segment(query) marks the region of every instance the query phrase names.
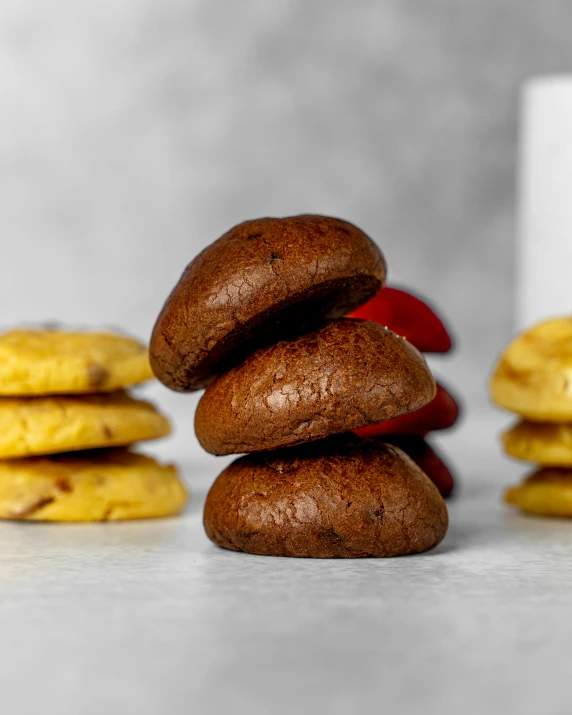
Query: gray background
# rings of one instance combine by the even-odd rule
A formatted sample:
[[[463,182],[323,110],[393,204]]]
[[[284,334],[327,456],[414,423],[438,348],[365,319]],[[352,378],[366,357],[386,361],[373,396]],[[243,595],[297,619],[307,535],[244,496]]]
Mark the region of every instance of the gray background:
[[[512,330],[514,213],[518,86],[530,74],[565,71],[572,67],[572,4],[566,0],[447,0],[240,0],[117,0],[99,3],[82,0],[3,0],[0,24],[0,234],[2,238],[0,325],[48,319],[90,325],[115,324],[146,339],[163,301],[189,259],[233,224],[252,216],[320,212],[346,217],[370,233],[388,256],[391,281],[413,286],[440,306],[458,337],[459,351],[440,369],[475,408],[486,404],[485,379],[491,363]]]
[[[391,280],[412,285],[440,306],[457,333],[460,350],[438,368],[463,395],[471,408],[461,429],[439,440],[459,475],[460,495],[449,504],[451,527],[443,544],[429,555],[400,559],[317,561],[263,558],[216,549],[202,532],[201,511],[206,490],[225,462],[202,454],[192,433],[193,398],[154,385],[149,390],[175,419],[179,435],[152,448],[161,457],[177,461],[193,492],[190,507],[181,519],[98,526],[0,524],[0,694],[7,715],[125,715],[326,712],[332,715],[387,710],[397,714],[567,715],[569,711],[572,524],[514,514],[500,504],[501,487],[520,478],[527,468],[504,459],[494,438],[507,416],[486,410],[485,382],[492,360],[512,331],[514,214],[518,85],[527,75],[572,69],[572,3],[567,0],[400,0],[238,0],[194,2],[190,0],[3,0],[0,6],[0,325],[55,319],[85,325],[113,324],[147,339],[164,298],[191,257],[234,223],[252,216],[310,211],[341,215],[364,227],[387,253]]]

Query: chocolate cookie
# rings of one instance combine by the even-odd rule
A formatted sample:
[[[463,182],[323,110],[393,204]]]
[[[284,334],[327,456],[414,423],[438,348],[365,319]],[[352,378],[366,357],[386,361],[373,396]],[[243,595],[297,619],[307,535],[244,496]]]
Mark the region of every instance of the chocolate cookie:
[[[188,266],[165,304],[154,328],[150,350],[151,365],[156,375],[167,387],[179,391],[192,391],[207,386],[213,378],[241,360],[262,344],[268,344],[294,330],[301,331],[325,318],[342,317],[375,295],[384,285],[386,268],[383,256],[371,239],[357,227],[339,219],[314,215],[283,218],[263,218],[239,224],[208,247]]]
[[[204,525],[208,537],[219,546],[234,550],[266,555],[321,558],[386,557],[423,552],[436,546],[444,538],[448,523],[447,510],[438,490],[423,472],[398,448],[372,440],[363,440],[356,436],[345,435],[290,449],[244,456],[235,461],[217,478],[207,497],[204,515]]]
[[[454,488],[454,480],[451,472],[442,458],[428,442],[423,437],[411,435],[384,435],[377,438],[398,447],[403,451],[415,462],[437,487],[442,496],[446,498],[450,496]]]
[[[285,340],[259,350],[211,384],[200,399],[195,418],[195,430],[202,447],[214,454],[247,453],[298,444],[387,420],[422,407],[434,398],[436,391],[435,382],[421,354],[403,338],[373,322],[340,318],[294,340]]]

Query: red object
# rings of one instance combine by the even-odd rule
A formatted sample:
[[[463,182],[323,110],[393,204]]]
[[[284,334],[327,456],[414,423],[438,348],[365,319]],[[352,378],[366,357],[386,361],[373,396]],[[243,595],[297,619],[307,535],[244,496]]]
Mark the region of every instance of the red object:
[[[420,351],[430,353],[445,353],[450,351],[452,347],[452,341],[448,331],[441,320],[426,302],[406,291],[391,287],[387,287],[347,317],[370,320],[390,329],[404,337]]]
[[[415,411],[384,422],[356,429],[355,432],[362,437],[368,437],[380,435],[414,435],[423,436],[432,431],[450,428],[456,421],[459,415],[459,408],[453,396],[442,386],[438,384],[436,397],[430,403]]]
[[[442,459],[428,443],[422,437],[404,436],[389,436],[383,440],[390,443],[403,450],[422,470],[434,483],[444,498],[450,496],[454,488],[454,479],[449,469]]]

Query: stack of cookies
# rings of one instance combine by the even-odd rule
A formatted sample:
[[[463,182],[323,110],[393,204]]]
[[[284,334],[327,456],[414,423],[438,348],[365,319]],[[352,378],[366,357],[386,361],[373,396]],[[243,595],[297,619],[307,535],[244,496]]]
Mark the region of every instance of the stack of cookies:
[[[333,218],[308,215],[280,219],[268,218],[241,223],[208,247],[188,266],[157,319],[151,343],[151,363],[157,377],[170,388],[184,392],[206,388],[195,414],[195,431],[202,446],[213,455],[246,454],[233,462],[216,480],[207,497],[203,521],[209,538],[221,547],[266,555],[317,557],[391,556],[421,552],[438,545],[447,530],[447,509],[435,485],[402,450],[377,438],[365,439],[350,431],[416,411],[436,398],[436,385],[421,353],[403,338],[373,322],[343,318],[384,288],[386,268],[383,256],[370,238],[352,224]]]
[[[548,320],[534,326],[516,338],[503,352],[490,380],[490,389],[493,401],[501,407],[519,415],[519,421],[501,436],[505,452],[512,457],[535,464],[536,468],[522,483],[508,489],[505,494],[506,502],[526,512],[543,516],[572,517],[572,316]]]
[[[129,338],[109,333],[86,333],[43,330],[15,330],[0,335],[0,518],[42,521],[100,521],[167,516],[179,512],[186,500],[186,491],[173,466],[163,466],[153,459],[118,447],[167,435],[172,431],[168,419],[148,403],[130,396],[123,388],[152,378],[146,347]]]
[[[449,497],[454,490],[454,479],[450,469],[444,460],[426,438],[431,433],[451,428],[459,418],[459,407],[453,395],[442,384],[437,384],[437,394],[429,404],[416,411],[381,423],[356,430],[361,436],[383,436],[384,440],[397,445],[413,459],[436,485],[443,497]],[[452,350],[452,339],[442,320],[426,302],[410,292],[392,287],[387,287],[349,316],[373,321],[392,330],[402,336],[423,353],[446,354]]]

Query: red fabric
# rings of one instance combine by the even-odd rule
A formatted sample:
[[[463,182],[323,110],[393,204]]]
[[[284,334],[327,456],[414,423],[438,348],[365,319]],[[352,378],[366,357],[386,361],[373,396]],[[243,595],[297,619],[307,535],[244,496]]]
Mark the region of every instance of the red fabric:
[[[421,352],[436,353],[446,353],[452,349],[452,340],[445,326],[441,320],[426,302],[406,291],[391,287],[387,287],[347,317],[370,320],[387,327],[405,338]]]
[[[375,425],[370,425],[354,430],[357,434],[363,437],[382,435],[416,435],[423,436],[432,431],[447,429],[455,423],[459,415],[459,408],[453,396],[442,386],[438,384],[436,397],[428,404],[418,410]]]

